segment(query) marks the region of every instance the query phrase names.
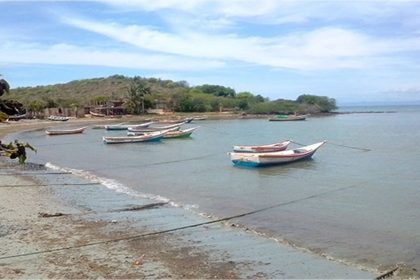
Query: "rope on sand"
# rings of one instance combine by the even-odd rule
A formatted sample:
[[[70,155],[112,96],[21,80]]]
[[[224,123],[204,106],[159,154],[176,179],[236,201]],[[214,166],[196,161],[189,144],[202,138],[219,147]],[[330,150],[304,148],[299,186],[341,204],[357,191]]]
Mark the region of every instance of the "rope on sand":
[[[335,143],[328,141],[325,143],[328,144],[332,145],[346,148],[359,150],[364,151],[370,151],[372,150],[368,148],[358,147],[351,146],[340,144]],[[293,141],[290,141],[293,143],[301,146],[305,146],[307,145],[303,144]]]
[[[14,184],[6,185],[0,185],[0,188],[6,188],[25,187],[33,187],[60,186],[76,186],[95,185],[99,185],[102,183],[96,182],[93,182],[89,183],[60,183],[42,184],[20,184],[12,185]]]
[[[163,234],[202,226],[226,221],[247,216],[282,206],[284,206],[311,199],[317,197],[325,195],[331,193],[348,189],[352,188],[359,187],[359,184],[355,184],[353,185],[347,186],[323,192],[305,197],[302,198],[280,203],[266,207],[251,211],[231,216],[209,221],[205,222],[188,225],[180,227],[173,228],[165,230],[152,232],[138,235],[123,237],[119,238],[88,243],[72,246],[63,247],[41,251],[37,251],[19,254],[17,255],[4,256],[0,257],[0,260],[4,260],[28,256],[39,255],[43,254],[63,251],[67,250],[83,248],[88,247],[105,244],[113,243],[123,241],[129,241],[136,240],[141,238]]]
[[[15,172],[11,173],[0,173],[0,176],[6,176],[11,175],[9,176],[26,175],[59,175],[68,174],[72,174],[72,172],[19,172]]]

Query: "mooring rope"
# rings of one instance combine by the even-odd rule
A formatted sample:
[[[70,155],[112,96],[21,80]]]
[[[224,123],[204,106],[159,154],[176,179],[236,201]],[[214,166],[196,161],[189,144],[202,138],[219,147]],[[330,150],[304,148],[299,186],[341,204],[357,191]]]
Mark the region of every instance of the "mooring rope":
[[[359,150],[364,151],[371,151],[371,149],[367,148],[351,146],[347,145],[339,144],[328,141],[325,143],[328,144],[332,145],[346,148]],[[304,144],[303,144],[290,140],[292,143],[302,146],[308,146]]]
[[[185,226],[173,228],[165,230],[157,231],[143,234],[124,237],[119,238],[100,241],[88,243],[72,246],[63,247],[41,251],[37,251],[13,255],[0,257],[0,260],[2,260],[30,256],[62,251],[81,248],[94,246],[98,245],[118,242],[123,241],[130,241],[150,236],[158,235],[182,230],[226,221],[247,216],[269,210],[275,208],[288,205],[321,196],[331,193],[351,188],[358,187],[361,183],[339,188],[333,190],[327,191],[312,195],[302,198],[280,203],[266,207],[251,211],[210,221],[187,225]]]
[[[0,188],[6,188],[25,187],[37,187],[56,186],[77,186],[94,185],[98,185],[102,183],[96,182],[92,182],[90,183],[60,183],[42,184],[18,184],[12,185],[14,184],[4,185],[0,185]]]
[[[14,173],[0,173],[0,176],[8,176],[31,175],[57,175],[72,174],[72,172],[20,172],[22,173],[16,172],[12,172]]]

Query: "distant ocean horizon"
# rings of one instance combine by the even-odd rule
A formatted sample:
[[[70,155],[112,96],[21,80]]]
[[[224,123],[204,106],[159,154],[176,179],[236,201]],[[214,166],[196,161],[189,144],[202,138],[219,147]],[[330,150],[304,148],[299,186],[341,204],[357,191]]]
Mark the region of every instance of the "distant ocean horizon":
[[[341,108],[342,107],[390,107],[411,106],[420,106],[420,100],[415,100],[411,101],[403,101],[399,102],[393,101],[379,101],[359,102],[337,102],[337,107]]]

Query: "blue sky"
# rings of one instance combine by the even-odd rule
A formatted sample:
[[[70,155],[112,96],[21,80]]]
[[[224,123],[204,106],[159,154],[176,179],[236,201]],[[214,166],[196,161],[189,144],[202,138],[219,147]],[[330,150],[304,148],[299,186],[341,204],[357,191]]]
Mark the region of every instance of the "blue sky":
[[[190,85],[218,84],[234,88],[237,92],[248,91],[268,97],[272,100],[280,98],[294,99],[301,94],[325,95],[336,99],[339,105],[349,103],[420,103],[420,1],[345,1],[287,0],[138,0],[116,1],[107,0],[85,1],[0,1],[0,74],[10,83],[11,88],[62,83],[77,79],[104,77],[116,74],[188,81]]]

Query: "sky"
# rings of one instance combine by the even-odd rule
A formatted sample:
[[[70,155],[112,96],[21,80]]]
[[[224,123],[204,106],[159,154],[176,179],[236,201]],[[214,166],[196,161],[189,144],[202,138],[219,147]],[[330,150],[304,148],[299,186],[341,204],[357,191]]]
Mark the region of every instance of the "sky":
[[[295,100],[300,94],[313,94],[335,98],[338,104],[367,103],[380,104],[420,104],[420,1],[396,1],[280,0],[133,0],[117,1],[107,0],[85,1],[0,1],[0,75],[9,82],[11,88],[64,83],[74,80],[120,75],[150,77],[188,82],[192,86],[204,84],[217,84],[233,88],[238,92],[246,91],[267,97],[271,100],[282,98]]]

